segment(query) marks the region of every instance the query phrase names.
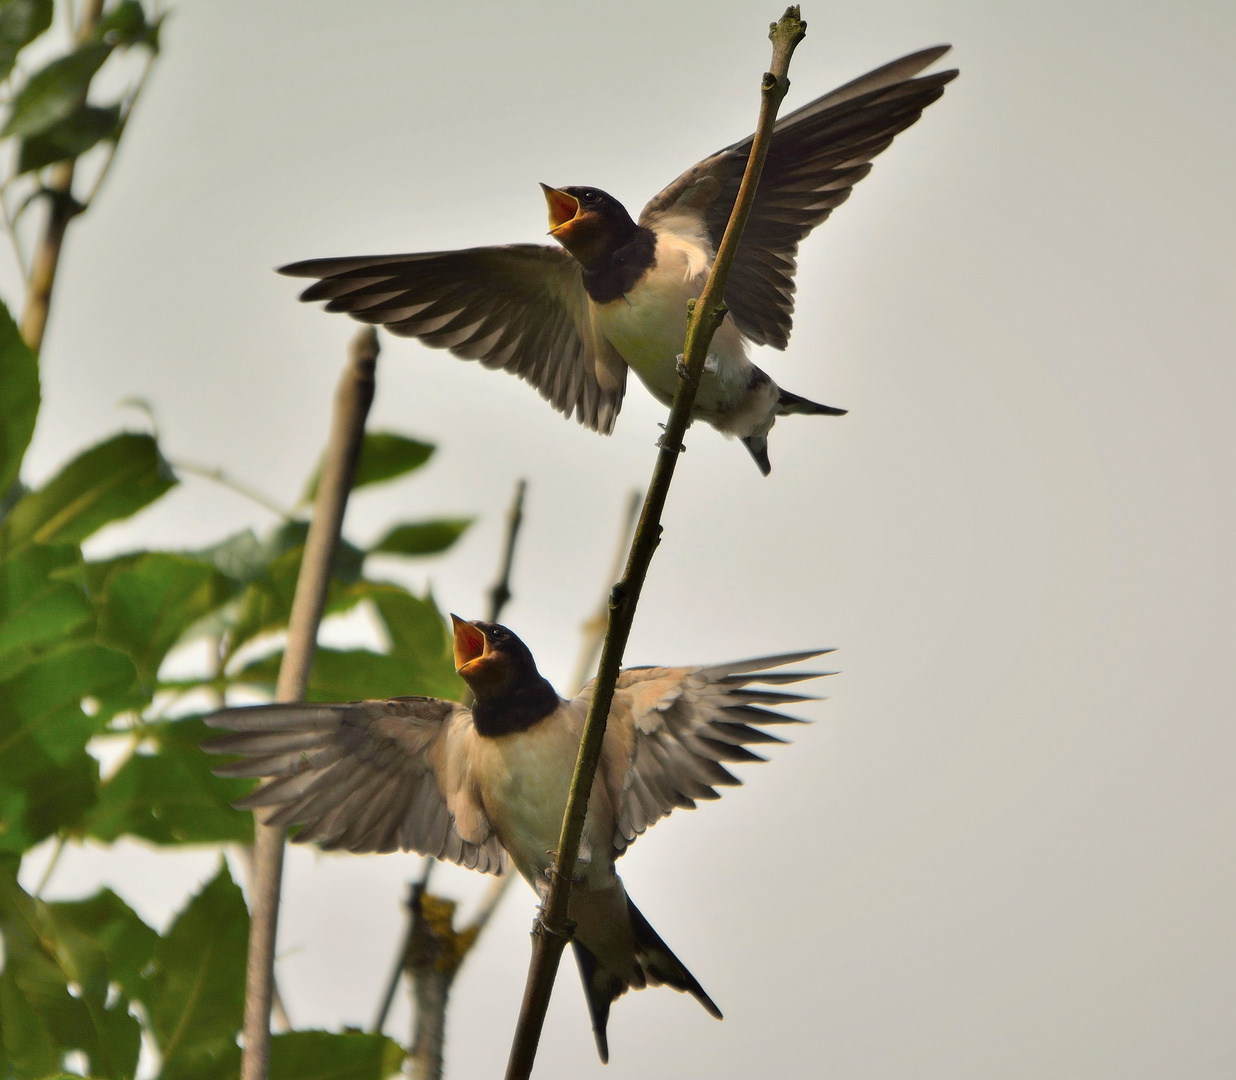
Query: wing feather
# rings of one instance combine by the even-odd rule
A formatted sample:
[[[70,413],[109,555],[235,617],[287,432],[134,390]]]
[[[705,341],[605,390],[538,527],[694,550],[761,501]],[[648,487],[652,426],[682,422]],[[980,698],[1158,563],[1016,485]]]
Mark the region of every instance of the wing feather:
[[[741,783],[722,763],[765,760],[745,747],[749,744],[784,742],[763,729],[766,724],[802,722],[764,707],[815,700],[803,694],[753,689],[751,683],[782,685],[819,677],[829,672],[772,672],[765,670],[805,660],[828,650],[816,650],[700,668],[630,668],[620,674],[606,735],[601,774],[616,808],[614,846],[618,855],[651,825],[678,808],[694,808],[696,801],[720,798],[717,788]],[[591,682],[576,700],[584,709],[592,695]]]
[[[260,777],[262,782],[236,805],[258,811],[268,825],[301,826],[293,841],[358,852],[415,851],[490,872],[502,872],[505,856],[487,818],[470,819],[467,840],[457,831],[450,807],[454,798],[474,808],[470,793],[449,791],[443,776],[463,777],[467,771],[443,766],[454,736],[471,725],[471,714],[460,705],[431,698],[395,698],[337,705],[282,704],[223,710],[206,718],[206,724],[233,732],[208,741],[203,748],[210,753],[239,755],[239,760],[216,769],[222,775]]]
[[[534,386],[557,411],[607,435],[620,409],[625,387],[625,368],[602,388],[596,372],[605,348],[592,328],[579,263],[563,250],[543,245],[522,244],[428,253],[307,260],[279,268],[282,274],[319,279],[300,294],[303,301],[325,300],[327,311],[347,313],[359,321],[383,325],[396,335],[416,337],[430,347],[445,348],[458,357],[508,371]]]
[[[947,52],[950,46],[937,46],[900,58],[841,87],[778,120],[753,207],[731,269],[724,299],[738,328],[755,342],[785,348],[792,325],[797,248],[802,239],[848,197],[854,185],[871,170],[871,160],[889,146],[895,136],[916,122],[924,109],[940,97],[957,70],[915,77]],[[716,249],[728,222],[753,141],[749,136],[691,167],[647,204],[640,216],[640,225],[672,227],[672,218],[685,213],[701,225]]]

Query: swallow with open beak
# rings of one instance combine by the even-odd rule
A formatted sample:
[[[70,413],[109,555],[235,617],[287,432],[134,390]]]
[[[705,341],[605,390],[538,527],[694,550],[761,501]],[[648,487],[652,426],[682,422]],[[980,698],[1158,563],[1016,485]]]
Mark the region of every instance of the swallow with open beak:
[[[509,860],[544,899],[593,684],[573,699],[563,700],[539,673],[528,646],[502,625],[453,617],[456,668],[474,694],[472,708],[436,698],[408,697],[338,704],[273,704],[223,710],[206,718],[206,724],[234,732],[203,744],[207,752],[239,755],[241,760],[214,770],[221,776],[263,778],[238,807],[254,809],[267,825],[301,826],[293,841],[356,852],[415,851],[489,873],[501,873]],[[824,649],[706,667],[635,667],[620,672],[588,808],[568,912],[576,927],[572,941],[602,1062],[608,1060],[606,1029],[611,1003],[628,989],[663,984],[693,995],[711,1015],[720,1018],[718,1007],[630,901],[614,862],[648,827],[676,808],[719,797],[716,787],[740,783],[722,763],[765,760],[745,749],[747,744],[782,742],[764,727],[797,721],[768,707],[812,699],[785,691],[750,689],[752,682],[778,686],[818,677],[820,673],[767,671],[821,654]]]
[[[283,274],[319,279],[301,294],[302,301],[327,300],[327,311],[339,311],[491,367],[505,369],[534,385],[555,409],[606,435],[611,431],[623,399],[628,367],[662,403],[671,403],[680,375],[689,300],[700,294],[735,202],[752,143],[751,136],[695,164],[647,204],[635,222],[617,199],[595,187],[544,187],[552,235],[561,247],[521,244],[432,253],[314,259],[281,267]],[[839,415],[845,412],[786,391],[747,357],[749,342],[785,349],[793,319],[797,246],[871,169],[871,162],[940,95],[957,70],[918,76],[949,49],[947,45],[916,52],[870,72],[780,119],[723,297],[729,313],[712,342],[691,416],[741,439],[764,475],[771,471],[766,438],[777,417],[788,414]]]

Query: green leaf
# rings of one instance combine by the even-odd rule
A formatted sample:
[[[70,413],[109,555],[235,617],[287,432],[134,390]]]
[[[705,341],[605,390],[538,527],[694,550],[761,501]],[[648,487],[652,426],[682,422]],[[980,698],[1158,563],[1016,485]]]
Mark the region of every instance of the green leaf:
[[[252,814],[231,807],[253,787],[249,780],[216,778],[209,770],[218,762],[201,751],[199,743],[218,733],[206,727],[198,717],[150,725],[146,730],[156,746],[155,754],[133,754],[100,789],[98,801],[83,825],[84,832],[108,843],[127,833],[160,844],[252,842]]]
[[[74,637],[82,635],[93,636],[95,617],[90,601],[81,587],[52,577],[57,570],[73,570],[81,564],[80,549],[75,545],[35,545],[0,564],[0,680],[6,680]]]
[[[391,641],[391,650],[386,654],[363,650],[317,649],[306,695],[310,701],[335,701],[417,694],[457,700],[464,687],[456,674],[444,622],[432,600],[418,598],[395,585],[361,582],[342,593],[349,600],[367,599],[373,602]],[[282,654],[278,651],[250,664],[233,678],[236,683],[272,688],[275,682]]]
[[[265,575],[270,559],[270,554],[251,528],[246,529],[214,545],[188,553],[192,557],[211,563],[223,574],[238,582],[247,583]]]
[[[124,433],[90,449],[73,460],[43,488],[27,495],[14,507],[0,532],[0,545],[6,541],[11,552],[29,543],[78,542],[112,521],[126,518],[163,495],[177,480],[159,452],[155,440],[149,435]]]
[[[388,480],[419,468],[427,462],[434,452],[435,446],[396,434],[384,432],[367,432],[364,438],[353,485],[353,489]],[[302,503],[312,502],[316,495],[321,469],[321,465],[311,478],[302,497]]]
[[[28,137],[42,133],[74,112],[85,100],[91,80],[111,53],[113,46],[101,43],[91,43],[51,62],[31,76],[15,100],[8,120],[0,134],[0,138],[14,136]]]
[[[33,433],[40,402],[40,386],[37,359],[22,339],[17,326],[4,305],[0,302],[0,371],[4,371],[0,383],[0,491],[6,491],[17,478],[22,460]],[[3,27],[3,13],[6,9],[0,7],[0,32]]]
[[[230,658],[244,644],[261,634],[284,628],[289,618],[303,555],[303,547],[296,547],[271,560],[264,578],[251,582],[241,594],[236,606],[232,632],[228,641]],[[353,606],[364,597],[352,590],[364,583],[356,582],[363,553],[343,541],[337,554],[324,614],[336,614]],[[352,586],[345,585],[349,581],[357,583]]]
[[[444,519],[397,525],[390,529],[384,537],[370,549],[370,553],[381,553],[405,555],[425,555],[438,553],[450,548],[475,519],[469,518],[456,519]]]
[[[53,0],[6,0],[0,6],[0,79],[7,79],[13,68],[19,51],[49,28],[53,15]]]
[[[148,988],[144,996],[163,1061],[161,1080],[188,1080],[214,1070],[221,1061],[230,1061],[236,1053],[235,1037],[242,1021],[249,916],[241,894],[222,860],[218,874],[197,894],[156,946]]]
[[[105,957],[111,979],[118,983],[130,998],[139,998],[147,985],[142,973],[152,959],[158,936],[123,900],[108,888],[104,888],[93,896],[83,900],[51,903],[47,907],[56,926],[72,930],[93,940]]]
[[[141,4],[136,0],[122,0],[101,19],[96,32],[96,38],[108,44],[127,47],[139,44],[148,45],[156,54],[159,49],[159,31],[165,14],[148,23]]]
[[[66,643],[0,686],[0,776],[4,775],[10,758],[42,752],[55,764],[66,764],[84,750],[85,744],[98,730],[97,719],[83,713],[79,705],[83,699],[130,686],[135,676],[132,663],[121,653],[88,641]],[[20,727],[19,731],[11,734],[5,730],[6,721],[15,721]]]
[[[381,1035],[356,1032],[334,1033],[324,1031],[308,1030],[275,1035],[271,1040],[270,1057],[270,1080],[381,1080],[399,1073],[404,1057],[403,1049],[393,1040]]]
[[[86,754],[67,765],[44,769],[29,776],[24,786],[13,785],[6,780],[0,780],[0,852],[21,854],[60,830],[74,828],[93,802],[98,781],[98,767]]]
[[[55,162],[78,157],[101,141],[119,138],[121,127],[121,109],[119,105],[97,107],[83,103],[67,116],[36,134],[22,140],[18,160],[17,174],[35,171]]]
[[[106,955],[97,942],[68,922],[59,924],[46,905],[26,894],[11,875],[0,872],[0,925],[5,947],[5,970],[0,979],[0,1036],[16,1077],[40,1077],[56,1069],[65,1050],[85,1051],[90,1063],[89,1076],[120,1079],[133,1076],[140,1048],[140,1024],[128,1014],[128,1001],[124,994],[112,995]]]
[[[143,686],[153,686],[160,663],[190,626],[223,603],[234,591],[232,584],[210,564],[179,555],[151,551],[110,573],[105,580],[99,602],[98,641],[122,651],[132,659]]]
[[[83,697],[119,695],[136,680],[129,658],[91,642],[69,642],[24,668],[19,674],[0,685],[0,851],[23,851],[57,830],[74,828],[95,800],[98,782],[97,764],[86,752],[86,744],[99,729],[104,717],[98,713],[91,717],[80,707]]]

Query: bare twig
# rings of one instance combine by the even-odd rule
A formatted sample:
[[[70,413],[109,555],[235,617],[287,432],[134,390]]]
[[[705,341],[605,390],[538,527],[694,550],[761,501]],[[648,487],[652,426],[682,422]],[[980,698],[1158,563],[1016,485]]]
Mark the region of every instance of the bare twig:
[[[273,1026],[277,1026],[286,1032],[294,1029],[283,1001],[277,979],[272,971],[272,984],[271,989]],[[236,849],[239,856],[246,884],[251,893],[255,886],[255,863],[254,848],[252,844],[237,844]],[[218,708],[224,707],[225,702],[219,701]]]
[[[594,673],[608,623],[609,605],[609,592],[602,596],[597,609],[581,626],[582,635],[581,648],[571,687],[571,694],[578,693]],[[615,550],[613,564],[605,580],[613,583],[622,571],[644,495],[634,489],[630,494],[621,530]]]
[[[676,392],[624,574],[611,593],[609,619],[590,708],[583,732],[546,901],[533,929],[533,954],[506,1074],[507,1080],[527,1080],[531,1073],[561,953],[570,936],[569,897],[590,792],[600,754],[616,681],[640,594],[661,533],[660,520],[711,339],[725,315],[724,290],[737,245],[750,210],[770,143],[777,110],[789,86],[786,74],[792,53],[806,30],[797,6],[791,7],[769,33],[774,46],[771,70],[762,80],[760,118],[735,204],[705,287],[690,309],[684,351],[685,373]]]
[[[365,421],[373,399],[378,345],[376,333],[371,327],[360,330],[351,343],[349,360],[336,392],[332,427],[289,620],[287,640],[276,687],[277,701],[298,701],[304,696],[316,647],[317,632],[325,604],[335,552],[363,438]],[[285,829],[255,823],[254,860],[255,867],[246,981],[241,1080],[266,1080],[269,1069],[269,1027],[272,999],[274,953],[283,859]]]
[[[75,162],[71,159],[51,166],[44,191],[50,204],[43,234],[33,254],[28,275],[28,284],[20,329],[23,340],[35,353],[39,351],[44,336],[60,254],[68,224],[82,208],[72,197]],[[75,44],[81,46],[92,38],[98,25],[104,0],[85,0],[74,31]]]
[[[371,1030],[375,1034],[380,1034],[384,1026],[403,972],[413,924],[419,902],[419,895],[424,892],[436,860],[433,856],[426,856],[423,861],[420,881],[410,883],[407,906],[408,916],[407,927],[380,1005]]]
[[[514,498],[507,515],[507,527],[504,557],[498,579],[489,592],[490,604],[487,616],[488,621],[497,622],[505,606],[512,596],[510,589],[510,581],[516,544],[519,530],[522,523],[523,505],[527,484],[526,480],[520,479],[517,483]]]
[[[451,985],[465,957],[475,941],[476,931],[469,928],[457,931],[452,927],[456,904],[417,889],[412,898],[415,915],[404,963],[412,978],[416,1015],[414,1040],[408,1057],[409,1075],[415,1080],[439,1080],[442,1074],[445,1039],[446,1007]]]

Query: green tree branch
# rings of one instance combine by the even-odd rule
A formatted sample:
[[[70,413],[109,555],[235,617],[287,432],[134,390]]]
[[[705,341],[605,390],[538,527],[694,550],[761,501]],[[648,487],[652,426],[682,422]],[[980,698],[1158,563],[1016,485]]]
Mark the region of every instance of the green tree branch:
[[[506,1074],[507,1080],[526,1080],[531,1074],[557,968],[572,929],[568,916],[569,897],[589,796],[602,747],[606,723],[618,675],[642,587],[662,531],[660,521],[712,337],[727,313],[723,300],[727,277],[755,196],[779,107],[789,87],[787,72],[792,53],[807,30],[796,5],[770,28],[773,51],[771,69],[762,79],[760,118],[738,196],[705,287],[690,309],[684,351],[684,372],[673,402],[623,577],[613,588],[610,599],[609,618],[590,709],[585,723],[547,897],[533,929],[533,954]]]

